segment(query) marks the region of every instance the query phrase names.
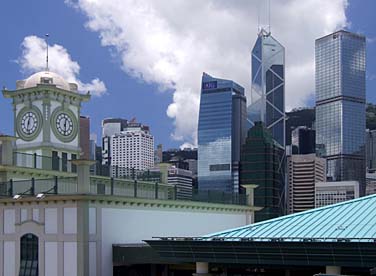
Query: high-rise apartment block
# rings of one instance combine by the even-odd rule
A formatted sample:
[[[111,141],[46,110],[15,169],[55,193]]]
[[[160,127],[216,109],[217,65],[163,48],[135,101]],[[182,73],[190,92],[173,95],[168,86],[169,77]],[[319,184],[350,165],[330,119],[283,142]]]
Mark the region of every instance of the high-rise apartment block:
[[[245,144],[242,146],[240,172],[240,185],[254,184],[258,186],[254,191],[254,205],[264,208],[260,211],[255,212],[255,221],[257,222],[281,216],[284,212],[284,178],[284,169],[281,165],[284,153],[284,149],[273,139],[269,129],[266,128],[262,122],[255,122],[255,124],[248,132]]]
[[[366,63],[365,56],[366,40],[364,36],[341,30],[316,40],[315,47],[316,71],[316,145],[322,148],[322,152],[327,160],[327,175],[329,181],[355,180],[360,182],[360,194],[365,195],[365,129],[366,125],[365,104],[365,69]]]
[[[243,87],[230,80],[218,79],[204,73],[202,77],[201,99],[200,104],[198,131],[198,188],[201,190],[216,190],[239,193],[239,173],[240,149],[246,135],[246,100]]]
[[[315,208],[315,183],[326,181],[326,160],[318,157],[314,154],[305,154],[303,155],[292,155],[287,157],[288,171],[288,190],[287,194],[288,198],[287,202],[288,204],[288,213],[295,213]]]
[[[111,136],[119,133],[124,129],[128,126],[127,125],[128,121],[126,119],[118,118],[107,118],[102,121],[102,164],[105,165],[111,165]]]
[[[151,135],[149,127],[138,122],[134,119],[128,121],[121,119],[107,119],[103,121],[103,134],[108,136],[103,137],[103,162],[105,165],[109,165],[110,174],[114,176],[122,176],[134,174],[137,171],[141,171],[149,169],[154,166],[154,137]]]
[[[285,54],[284,47],[264,29],[261,29],[253,49],[251,58],[252,76],[251,100],[247,105],[248,121],[251,127],[255,122],[262,121],[271,132],[273,138],[283,147],[285,146],[285,70],[284,66],[285,60]]]

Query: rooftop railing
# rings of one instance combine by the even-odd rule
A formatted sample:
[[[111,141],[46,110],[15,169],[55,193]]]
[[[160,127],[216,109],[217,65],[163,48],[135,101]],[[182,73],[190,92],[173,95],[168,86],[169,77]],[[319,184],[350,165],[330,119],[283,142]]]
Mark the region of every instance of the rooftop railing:
[[[13,165],[15,166],[29,168],[39,169],[50,170],[76,173],[76,167],[70,160],[58,157],[59,156],[53,157],[45,156],[41,155],[24,153],[20,152],[13,152]]]
[[[231,194],[215,191],[205,191],[193,190],[191,197],[180,198],[177,196],[178,192],[177,187],[173,185],[165,184],[154,182],[135,180],[110,178],[98,176],[90,176],[90,188],[89,195],[104,195],[136,198],[169,200],[179,200],[200,202],[239,205],[247,205],[246,195]],[[78,191],[77,177],[59,177],[55,176],[54,178],[44,179],[37,179],[33,178],[25,180],[11,180],[0,183],[0,197],[12,197],[15,199],[25,196],[32,196],[43,197],[48,194],[65,195],[70,195],[79,194]]]
[[[134,181],[119,179],[91,176],[90,179],[90,190],[89,194],[94,195],[105,195],[120,196],[136,198],[172,200],[176,200],[176,192],[174,186],[165,184],[142,181]],[[56,177],[48,179],[36,179],[34,178],[26,180],[12,180],[0,183],[0,197],[12,197],[16,199],[23,196],[33,196],[50,194],[71,195],[78,194],[77,179],[76,177]]]

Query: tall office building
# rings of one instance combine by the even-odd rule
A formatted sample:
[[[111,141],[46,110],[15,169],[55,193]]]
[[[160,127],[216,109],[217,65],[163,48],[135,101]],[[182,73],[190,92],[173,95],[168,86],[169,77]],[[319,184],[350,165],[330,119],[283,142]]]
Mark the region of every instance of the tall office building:
[[[292,110],[288,112],[286,112],[286,145],[291,145],[292,141],[292,131],[296,128],[300,126],[304,126],[311,129],[315,129],[315,108],[298,108]]]
[[[299,126],[292,131],[291,139],[291,143],[293,152],[293,154],[306,154],[315,153],[315,130],[308,128],[305,126]]]
[[[364,36],[341,30],[316,40],[315,47],[316,69],[316,145],[323,147],[323,154],[327,159],[327,175],[329,181],[341,181],[354,180],[360,182],[360,195],[365,195],[365,121],[366,117],[365,112],[365,53],[366,41]]]
[[[367,129],[366,132],[366,167],[368,172],[375,172],[376,170],[376,130],[371,130]]]
[[[324,182],[326,179],[326,160],[322,158],[318,157],[314,154],[299,154],[295,155],[287,156],[288,172],[288,194],[287,192],[288,200],[288,213],[295,213],[315,208],[315,184],[318,182]]]
[[[252,78],[251,101],[247,105],[248,121],[252,127],[256,121],[262,121],[271,132],[274,139],[283,147],[285,146],[285,93],[284,89],[285,83],[284,65],[285,61],[285,55],[284,48],[276,39],[271,36],[270,32],[261,29],[252,52],[251,62],[252,72]]]
[[[239,174],[240,148],[245,139],[246,131],[246,99],[244,93],[244,88],[230,80],[218,79],[204,73],[202,79],[201,100],[200,105],[198,129],[198,188],[201,190],[217,190],[237,193],[239,190]]]
[[[80,125],[80,142],[81,154],[80,158],[85,159],[90,159],[90,118],[87,116],[82,116],[81,114],[79,123]]]
[[[253,184],[258,186],[254,191],[254,205],[264,208],[260,211],[255,212],[255,221],[257,222],[281,216],[284,212],[284,191],[283,182],[284,168],[280,166],[284,153],[284,149],[273,139],[269,129],[266,128],[262,122],[255,122],[255,125],[248,131],[248,135],[245,143],[242,147],[240,169],[240,185]]]

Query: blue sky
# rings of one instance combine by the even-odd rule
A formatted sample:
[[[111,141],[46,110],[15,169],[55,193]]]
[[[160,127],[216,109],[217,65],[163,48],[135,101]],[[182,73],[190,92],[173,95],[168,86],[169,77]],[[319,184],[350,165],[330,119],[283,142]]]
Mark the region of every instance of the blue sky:
[[[184,77],[176,76],[171,70],[182,68],[187,76],[191,71],[200,76],[203,71],[210,70],[217,76],[232,77],[232,72],[237,79],[237,71],[232,69],[217,70],[214,64],[201,60],[199,54],[196,61],[188,60],[195,66],[189,68],[179,65],[175,67],[165,66],[161,72],[153,73],[148,69],[159,70],[156,66],[144,68],[142,59],[133,60],[126,53],[128,44],[130,50],[133,45],[143,48],[140,44],[144,40],[125,36],[124,48],[113,38],[109,39],[108,26],[97,26],[101,21],[94,19],[104,15],[88,6],[84,0],[81,6],[75,8],[62,1],[50,0],[28,1],[13,0],[0,2],[1,15],[0,20],[2,41],[0,51],[0,85],[14,90],[16,80],[26,78],[30,73],[22,69],[20,64],[15,61],[22,56],[22,43],[25,37],[34,35],[42,38],[46,32],[50,34],[49,45],[58,44],[63,46],[69,53],[71,59],[79,63],[80,67],[78,78],[86,84],[96,77],[105,83],[107,90],[106,94],[100,97],[92,97],[91,101],[83,105],[82,114],[91,117],[91,131],[97,133],[99,139],[101,119],[108,117],[121,117],[130,119],[135,116],[138,121],[151,126],[151,130],[155,137],[155,144],[162,143],[165,148],[177,147],[185,142],[194,143],[194,127],[197,110],[197,90],[191,98],[189,92],[190,85],[184,83]],[[376,25],[374,14],[376,7],[376,0],[352,0],[346,10],[346,18],[349,23],[349,30],[365,34],[369,39],[367,47],[367,100],[376,103]],[[13,134],[13,121],[11,101],[0,97],[0,133]],[[168,10],[156,10],[168,18],[161,24],[173,34],[172,29],[177,28],[177,34],[180,29],[193,37],[201,27],[195,28],[194,24],[182,25],[172,17]],[[312,86],[307,85],[306,94],[300,101],[295,102],[291,101],[290,107],[313,104]],[[257,31],[251,28],[243,46],[233,51],[245,51],[244,56],[248,56],[247,49],[251,49]],[[211,30],[211,36],[205,37],[211,47],[210,40],[216,38],[216,24],[202,26]],[[162,49],[178,47],[180,43],[168,37],[161,39],[172,45],[162,45]],[[233,13],[239,13],[238,7],[222,5],[214,8],[229,10]],[[183,51],[172,50],[173,58],[190,56]],[[313,40],[307,43],[310,54],[314,45]],[[274,35],[278,36],[278,20],[277,15]],[[191,109],[183,110],[185,101],[189,105],[194,105]],[[307,83],[312,83],[312,71],[307,78]],[[147,48],[146,53],[154,58],[153,51]],[[247,61],[243,67],[237,66],[239,71],[247,69]],[[280,35],[281,39],[288,41],[288,35]],[[238,36],[229,37],[235,44]],[[195,77],[197,84],[199,88],[200,77]],[[175,89],[187,92],[174,93]],[[137,40],[138,44],[132,44],[132,39]],[[186,7],[193,11],[196,7]],[[131,24],[129,23],[118,22],[118,24]],[[187,124],[187,131],[183,129]],[[187,96],[181,100],[182,95]],[[324,28],[320,33],[325,33]],[[160,22],[159,18],[154,22]],[[178,84],[183,82],[185,86]],[[173,103],[177,104],[169,107]]]

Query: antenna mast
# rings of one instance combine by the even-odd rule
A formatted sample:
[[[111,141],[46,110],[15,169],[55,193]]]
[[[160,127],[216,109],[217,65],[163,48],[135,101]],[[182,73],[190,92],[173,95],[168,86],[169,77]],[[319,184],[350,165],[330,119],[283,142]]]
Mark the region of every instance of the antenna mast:
[[[46,49],[46,71],[49,71],[48,60],[48,42],[49,34],[47,34],[45,35]]]
[[[270,22],[271,8],[270,0],[268,0],[268,23],[269,27],[268,25],[269,29],[269,35],[271,32],[271,26]]]

